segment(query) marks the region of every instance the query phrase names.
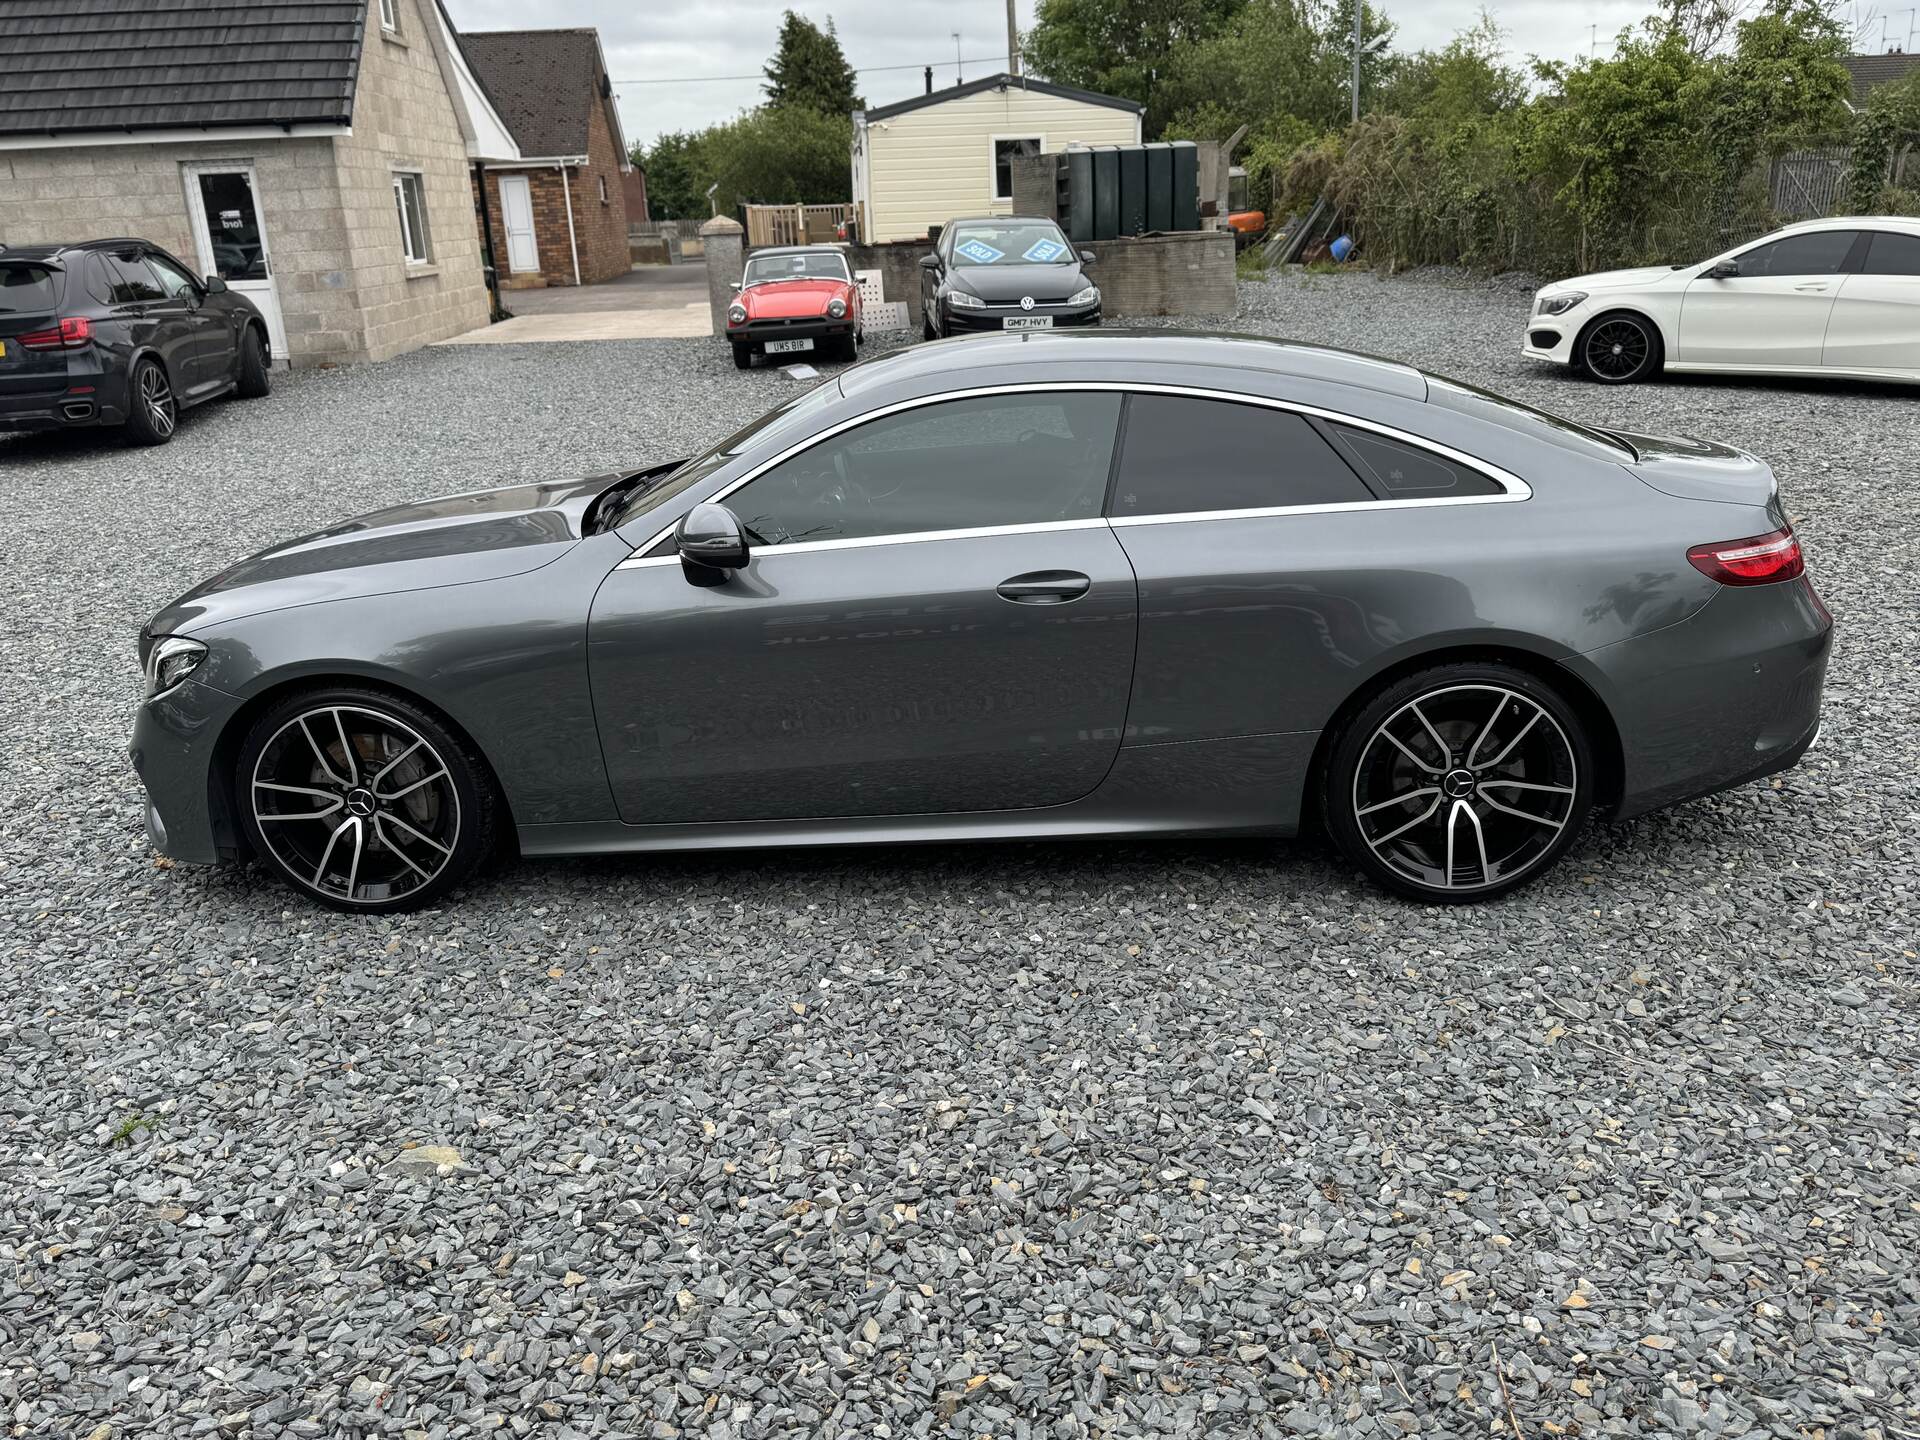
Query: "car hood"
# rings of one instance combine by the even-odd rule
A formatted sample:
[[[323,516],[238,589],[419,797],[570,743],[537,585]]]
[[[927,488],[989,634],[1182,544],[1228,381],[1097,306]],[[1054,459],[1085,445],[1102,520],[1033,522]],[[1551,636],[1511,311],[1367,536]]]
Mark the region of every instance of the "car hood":
[[[750,287],[742,292],[742,301],[752,318],[784,318],[814,316],[824,313],[827,305],[834,298],[845,298],[848,287],[839,280],[796,280],[769,283]]]
[[[1042,303],[1057,303],[1069,297],[1087,284],[1079,264],[1035,264],[978,266],[954,270],[950,283],[956,288],[966,291],[989,303],[998,304],[1016,303],[1027,295]]]
[[[1556,293],[1571,290],[1602,290],[1641,286],[1671,278],[1682,272],[1673,267],[1661,265],[1602,272],[1575,277],[1544,287],[1539,293]]]
[[[583,521],[590,504],[609,487],[637,474],[633,469],[562,483],[528,483],[405,504],[370,513],[261,551],[206,580],[167,606],[150,622],[149,634],[189,633],[247,615],[325,601],[504,578],[548,564],[581,538]]]

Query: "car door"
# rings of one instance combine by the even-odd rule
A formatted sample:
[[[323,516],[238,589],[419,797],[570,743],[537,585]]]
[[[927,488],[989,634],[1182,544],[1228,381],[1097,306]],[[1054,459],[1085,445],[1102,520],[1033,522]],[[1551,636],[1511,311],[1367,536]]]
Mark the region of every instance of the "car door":
[[[1828,320],[1859,233],[1851,230],[1820,230],[1788,235],[1730,257],[1738,273],[1714,278],[1711,267],[1688,283],[1683,296],[1677,352],[1672,358],[1680,364],[1751,366],[1809,369],[1820,367]]]
[[[1920,373],[1920,234],[1888,231],[1868,232],[1868,245],[1857,272],[1843,277],[1828,325],[1823,352],[1824,365],[1854,369],[1886,369]]]
[[[171,303],[185,308],[183,319],[189,330],[186,352],[191,371],[186,385],[196,391],[216,389],[235,375],[235,339],[228,315],[217,307],[209,305],[203,286],[191,273],[163,253],[148,251],[144,257]]]
[[[102,253],[116,319],[123,322],[134,345],[157,352],[166,366],[175,393],[184,395],[198,385],[198,367],[195,356],[198,328],[184,301],[169,295],[139,250]]]
[[[612,572],[596,596],[589,624],[591,683],[604,754],[621,817],[629,823],[681,823],[989,811],[1068,803],[1094,791],[1114,761],[1125,720],[1137,617],[1133,572],[1101,511],[1120,400],[1114,392],[1064,391],[913,401],[816,439],[719,493],[748,531],[751,562],[717,588],[691,585],[668,541]]]

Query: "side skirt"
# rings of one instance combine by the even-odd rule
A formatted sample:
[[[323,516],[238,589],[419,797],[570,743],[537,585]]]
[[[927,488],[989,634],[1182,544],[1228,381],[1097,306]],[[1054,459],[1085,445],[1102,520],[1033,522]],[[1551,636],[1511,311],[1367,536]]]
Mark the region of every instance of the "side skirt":
[[[1122,747],[1107,778],[1091,795],[1070,804],[1042,808],[925,815],[855,817],[684,825],[631,825],[615,822],[518,826],[521,853],[528,857],[656,851],[1073,838],[1085,839],[1260,834],[1288,837],[1299,830],[1302,798],[1319,732],[1292,733]]]

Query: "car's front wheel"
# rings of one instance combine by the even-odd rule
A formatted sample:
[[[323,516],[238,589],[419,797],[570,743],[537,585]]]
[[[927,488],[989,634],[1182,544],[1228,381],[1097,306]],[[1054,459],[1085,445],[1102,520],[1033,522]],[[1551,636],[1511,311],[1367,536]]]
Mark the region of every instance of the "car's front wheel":
[[[1659,373],[1662,363],[1662,346],[1657,328],[1645,317],[1630,312],[1618,311],[1600,315],[1582,331],[1575,344],[1574,359],[1582,373],[1603,383],[1622,384],[1648,380]]]
[[[256,723],[242,744],[234,782],[235,806],[254,852],[294,888],[335,909],[368,914],[408,910],[433,904],[469,876],[494,847],[500,806],[495,784],[483,760],[435,715],[418,704],[384,692],[348,686],[304,690],[276,704]]]
[[[125,434],[134,444],[157,445],[168,443],[177,428],[179,410],[166,370],[158,361],[149,357],[136,362],[130,374],[128,415],[125,425]]]
[[[1429,902],[1453,903],[1488,899],[1520,887],[1549,868],[1573,842],[1591,807],[1595,779],[1591,746],[1577,715],[1557,692],[1525,671],[1499,664],[1446,664],[1403,678],[1367,702],[1336,735],[1323,779],[1322,812],[1334,840],[1353,863],[1389,890]]]
[[[738,369],[750,369],[752,364],[752,349],[750,345],[733,342],[731,346],[734,363]]]

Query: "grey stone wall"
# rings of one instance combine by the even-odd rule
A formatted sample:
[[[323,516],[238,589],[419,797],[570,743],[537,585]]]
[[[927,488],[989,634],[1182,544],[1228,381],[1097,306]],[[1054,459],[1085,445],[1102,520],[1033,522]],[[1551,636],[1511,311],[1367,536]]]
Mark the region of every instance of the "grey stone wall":
[[[1147,315],[1232,316],[1237,304],[1233,232],[1221,230],[1188,232],[1089,242],[1081,247],[1097,256],[1090,274],[1101,290],[1103,316]]]
[[[717,216],[704,223],[699,232],[704,248],[713,335],[724,337],[727,310],[735,295],[733,286],[740,281],[743,268],[744,228],[729,216]]]

